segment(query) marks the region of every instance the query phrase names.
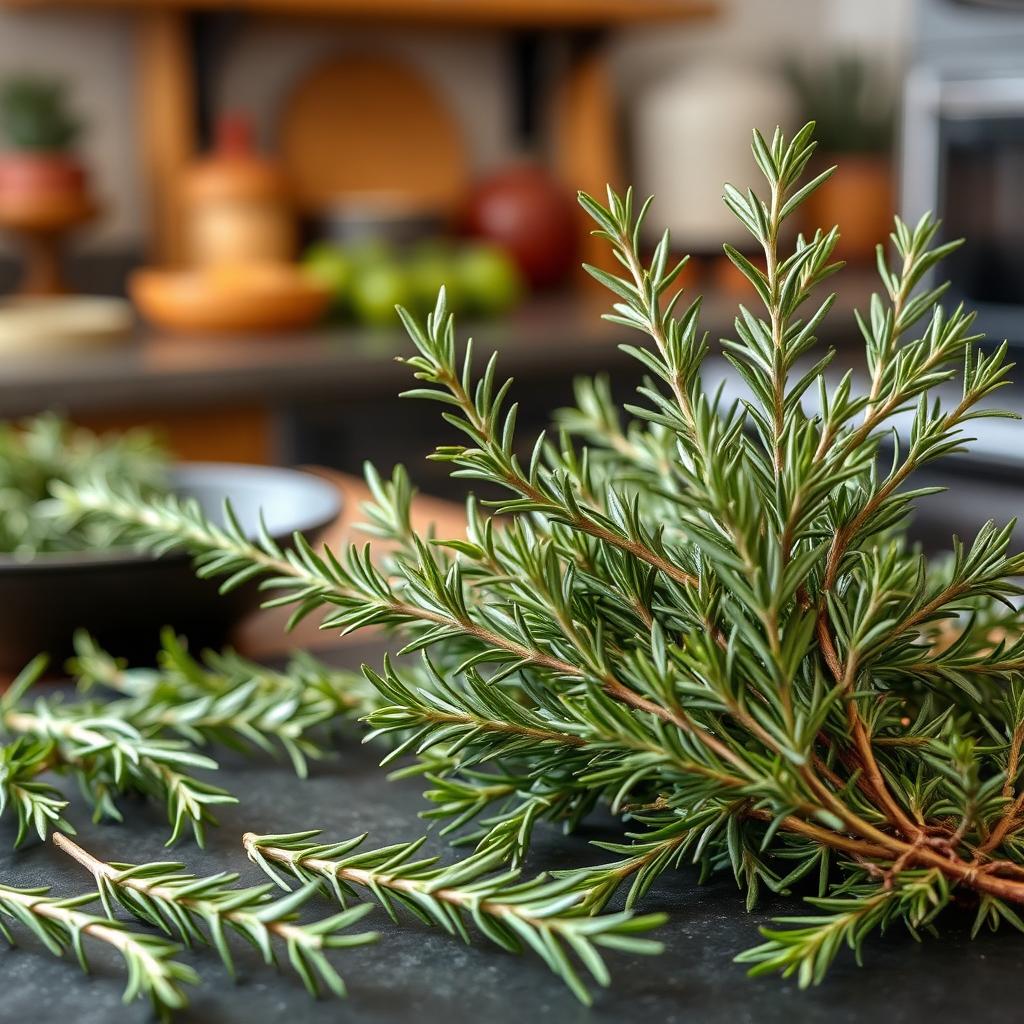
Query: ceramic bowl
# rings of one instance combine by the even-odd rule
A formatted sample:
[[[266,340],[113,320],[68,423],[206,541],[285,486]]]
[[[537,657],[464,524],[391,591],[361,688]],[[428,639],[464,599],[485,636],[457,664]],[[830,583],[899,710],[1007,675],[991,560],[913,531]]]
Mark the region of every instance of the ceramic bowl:
[[[218,581],[198,579],[187,554],[174,552],[159,558],[131,548],[106,551],[45,554],[24,561],[0,554],[0,673],[16,673],[35,653],[48,652],[57,669],[70,651],[73,632],[81,627],[95,634],[111,653],[137,659],[151,658],[158,646],[160,629],[166,625],[187,636],[194,647],[224,644],[233,626],[259,606],[260,594],[254,582],[222,596],[218,592]],[[181,496],[195,498],[209,517],[222,522],[224,498],[229,498],[247,535],[256,538],[261,510],[271,537],[286,547],[297,530],[312,542],[341,512],[341,498],[335,486],[312,474],[283,468],[215,463],[181,463],[172,470],[171,488]]]

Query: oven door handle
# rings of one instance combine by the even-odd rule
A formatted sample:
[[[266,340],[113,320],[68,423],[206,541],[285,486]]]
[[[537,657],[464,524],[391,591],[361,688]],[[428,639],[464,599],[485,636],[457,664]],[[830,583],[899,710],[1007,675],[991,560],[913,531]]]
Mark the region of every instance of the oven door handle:
[[[1024,76],[940,80],[938,91],[938,112],[943,118],[964,119],[982,116],[1019,116],[1024,114]]]
[[[984,117],[1024,117],[1024,76],[1009,75],[971,78],[943,77],[933,68],[920,65],[912,68],[905,81],[901,140],[900,207],[903,217],[913,223],[926,211],[939,212],[942,181],[941,121]]]

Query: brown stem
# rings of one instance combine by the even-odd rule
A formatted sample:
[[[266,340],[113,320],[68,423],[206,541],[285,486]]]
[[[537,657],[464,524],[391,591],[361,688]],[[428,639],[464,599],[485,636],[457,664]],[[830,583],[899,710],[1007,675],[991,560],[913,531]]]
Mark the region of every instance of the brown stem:
[[[1021,746],[1024,741],[1024,722],[1019,722],[1015,728],[1012,735],[1008,756],[1008,762],[1005,781],[1002,790],[1003,795],[1008,798],[1012,797],[1014,790],[1018,769]]]
[[[1021,811],[1024,807],[1024,793],[1021,793],[1006,810],[984,843],[979,848],[979,853],[988,853],[999,847],[1009,833],[1019,827]]]
[[[863,841],[829,830],[792,815],[784,819],[781,827],[785,830],[811,838],[825,846],[852,854],[878,859],[886,859],[892,856],[892,850],[885,845]],[[771,821],[775,818],[769,810],[749,809],[743,813],[748,817],[764,821]]]
[[[55,845],[81,865],[98,881],[103,878],[116,886],[123,886],[144,895],[154,896],[190,909],[201,910],[206,901],[183,894],[170,887],[151,884],[144,878],[124,877],[122,872],[83,849],[62,833],[54,831],[52,839]],[[310,944],[310,933],[285,921],[261,921],[266,930],[285,939],[294,939],[306,945]],[[218,916],[228,921],[249,922],[255,915],[248,911],[227,909],[218,912]]]
[[[855,749],[862,766],[865,781],[881,804],[883,810],[890,821],[906,835],[912,838],[920,834],[920,826],[913,822],[892,796],[874,754],[871,739],[860,715],[852,691],[856,666],[854,661],[844,667],[837,654],[824,611],[818,618],[816,627],[819,644],[828,667],[837,682],[842,682],[848,694],[846,702],[847,718]]]

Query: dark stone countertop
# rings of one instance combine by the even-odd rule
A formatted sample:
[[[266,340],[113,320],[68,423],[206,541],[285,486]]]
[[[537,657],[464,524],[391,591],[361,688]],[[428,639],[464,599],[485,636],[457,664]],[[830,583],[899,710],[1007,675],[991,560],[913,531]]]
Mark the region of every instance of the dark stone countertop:
[[[795,898],[774,898],[761,910],[749,915],[731,878],[699,886],[692,868],[664,875],[646,900],[645,909],[667,910],[671,920],[659,933],[667,948],[661,957],[607,956],[614,980],[589,1011],[533,956],[512,957],[481,939],[470,946],[408,918],[394,926],[379,907],[359,925],[382,932],[379,944],[331,954],[349,988],[349,999],[311,1001],[293,972],[264,969],[248,946],[233,940],[240,981],[232,985],[215,954],[201,947],[184,956],[204,976],[181,1020],[230,1024],[289,1019],[298,1024],[350,1021],[362,1024],[476,1024],[556,1024],[791,1024],[851,1024],[869,1021],[904,1024],[934,1020],[1011,1021],[1019,1015],[1024,936],[1007,931],[969,941],[967,917],[944,925],[944,938],[916,943],[902,930],[868,940],[862,969],[846,951],[821,987],[806,992],[775,976],[751,981],[731,957],[757,942],[757,927],[773,913],[807,912]],[[372,748],[359,746],[354,732],[331,758],[313,766],[309,781],[298,782],[283,764],[225,758],[219,781],[242,799],[220,813],[221,827],[209,831],[205,852],[184,841],[172,853],[162,847],[168,831],[157,806],[125,801],[125,825],[92,826],[78,804],[70,810],[83,846],[105,859],[137,862],[178,857],[199,875],[235,868],[249,884],[265,878],[245,857],[238,842],[243,831],[276,832],[321,826],[328,837],[342,838],[369,831],[368,843],[382,845],[420,835],[421,784],[415,780],[387,783]],[[74,1019],[75,1024],[132,1024],[152,1019],[148,1004],[119,1002],[125,977],[118,959],[88,940],[95,974],[85,977],[71,958],[57,960],[15,924],[23,943],[15,949],[0,948],[0,1021],[24,1024]],[[89,876],[47,843],[9,853],[14,831],[7,815],[0,825],[0,880],[22,886],[51,884],[54,894],[68,895],[89,890]],[[541,825],[532,870],[603,860],[602,853],[586,844],[601,831],[591,826],[569,838]],[[332,906],[325,898],[306,907],[305,917],[327,916]]]

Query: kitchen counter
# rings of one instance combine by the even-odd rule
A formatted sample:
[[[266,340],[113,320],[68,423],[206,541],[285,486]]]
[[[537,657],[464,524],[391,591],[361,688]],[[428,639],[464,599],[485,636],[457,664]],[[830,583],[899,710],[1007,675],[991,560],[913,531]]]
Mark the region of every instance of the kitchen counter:
[[[859,1024],[875,1020],[898,1024],[946,1020],[996,1021],[1017,1019],[1024,937],[1010,930],[968,941],[969,914],[943,923],[944,938],[915,943],[901,928],[866,942],[863,969],[845,949],[823,986],[805,992],[777,976],[751,980],[731,957],[758,941],[757,930],[772,914],[808,912],[796,898],[772,898],[753,914],[745,914],[741,895],[728,877],[700,887],[691,867],[662,876],[643,906],[668,912],[670,921],[658,932],[667,949],[660,957],[607,956],[614,981],[590,1010],[584,1009],[535,956],[512,957],[479,938],[470,946],[406,917],[394,925],[379,908],[359,925],[382,932],[380,943],[330,955],[350,989],[348,1001],[310,1000],[293,972],[262,969],[254,952],[234,940],[240,982],[231,984],[214,953],[199,947],[183,957],[204,975],[182,1020],[227,1024],[287,1020],[300,1024],[352,1021],[361,1024],[516,1024],[525,1020],[535,1024]],[[180,858],[197,874],[237,869],[246,883],[263,882],[264,875],[246,860],[239,843],[243,831],[279,832],[322,826],[328,836],[342,838],[369,831],[368,843],[382,845],[422,834],[420,782],[387,783],[375,762],[379,751],[359,745],[353,731],[330,758],[312,767],[310,780],[298,783],[283,764],[226,757],[217,781],[241,797],[241,804],[224,808],[203,852],[187,841],[170,853],[162,847],[168,831],[159,808],[131,801],[125,825],[93,826],[79,809],[71,812],[82,845],[97,855],[122,862]],[[0,950],[4,983],[2,1020],[24,1023],[73,1019],[78,1024],[140,1024],[153,1018],[147,1004],[120,1004],[124,978],[118,959],[89,941],[95,974],[83,976],[70,956],[56,960],[16,923],[19,948]],[[0,880],[25,886],[50,884],[60,896],[89,890],[89,876],[48,843],[9,853],[14,829],[7,815],[0,823]],[[605,834],[599,826],[588,826],[569,838],[541,825],[530,871],[603,861],[606,856],[586,843]],[[325,898],[306,908],[305,915],[326,916],[332,906]]]
[[[378,395],[389,400],[409,384],[409,371],[396,363],[395,356],[412,354],[411,343],[400,328],[376,330],[348,326],[275,336],[230,338],[174,337],[141,328],[133,343],[110,350],[24,358],[5,357],[0,368],[0,419],[26,415],[54,407],[73,414],[122,409],[187,408],[245,403],[277,406],[296,401],[327,401],[340,404],[353,397],[362,400]],[[610,305],[601,295],[587,301],[562,297],[534,300],[504,319],[476,324],[460,317],[458,324],[459,337],[473,336],[480,363],[495,350],[500,353],[499,372],[525,377],[594,372],[638,365],[616,348],[622,341],[637,342],[640,336],[600,318]],[[838,344],[850,340],[857,332],[850,314],[854,303],[862,304],[871,285],[863,273],[852,272],[844,283],[845,295],[826,323],[824,339]],[[712,339],[731,333],[738,297],[715,293],[705,300],[702,322]]]

